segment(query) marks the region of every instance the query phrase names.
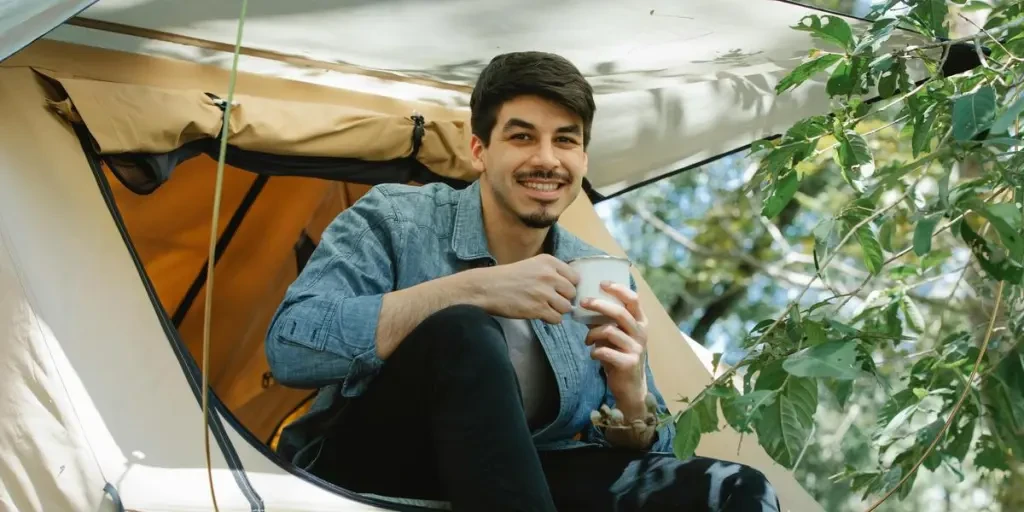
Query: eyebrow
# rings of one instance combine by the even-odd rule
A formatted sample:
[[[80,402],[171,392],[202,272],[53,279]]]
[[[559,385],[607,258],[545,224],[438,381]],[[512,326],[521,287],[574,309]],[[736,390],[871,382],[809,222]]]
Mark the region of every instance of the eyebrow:
[[[531,123],[519,118],[510,118],[505,124],[503,128],[504,133],[516,128],[520,128],[530,130],[534,130],[537,128]],[[578,135],[582,134],[581,127],[577,124],[570,125],[559,127],[556,131],[556,133],[566,133]]]

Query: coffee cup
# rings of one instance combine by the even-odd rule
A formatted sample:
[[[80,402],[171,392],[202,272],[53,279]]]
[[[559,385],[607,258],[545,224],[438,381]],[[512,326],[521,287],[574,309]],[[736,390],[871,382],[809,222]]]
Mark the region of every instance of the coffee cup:
[[[630,271],[631,263],[628,259],[609,255],[599,255],[578,258],[568,263],[578,274],[580,279],[576,289],[576,295],[573,301],[572,317],[576,320],[589,325],[597,325],[615,322],[604,314],[584,308],[580,305],[584,299],[602,299],[618,305],[623,305],[620,300],[600,287],[602,282],[609,282],[623,285],[628,288],[630,284]]]

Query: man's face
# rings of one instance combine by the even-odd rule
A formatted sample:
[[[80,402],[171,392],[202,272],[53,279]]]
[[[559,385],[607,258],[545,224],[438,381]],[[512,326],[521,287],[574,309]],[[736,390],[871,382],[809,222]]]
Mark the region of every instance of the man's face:
[[[521,96],[505,103],[500,109],[488,148],[474,135],[472,142],[473,166],[481,173],[481,187],[486,201],[489,197],[501,208],[530,228],[545,228],[554,224],[565,209],[574,201],[582,187],[582,180],[587,171],[587,157],[583,145],[583,123],[578,116],[558,104],[536,96]]]

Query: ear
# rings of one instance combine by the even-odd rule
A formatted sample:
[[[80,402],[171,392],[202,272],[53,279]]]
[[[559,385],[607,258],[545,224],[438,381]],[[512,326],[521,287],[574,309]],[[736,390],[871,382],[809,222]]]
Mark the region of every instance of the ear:
[[[478,136],[474,134],[471,138],[470,144],[472,164],[475,171],[482,174],[485,170],[485,166],[483,156],[486,148],[482,140]]]

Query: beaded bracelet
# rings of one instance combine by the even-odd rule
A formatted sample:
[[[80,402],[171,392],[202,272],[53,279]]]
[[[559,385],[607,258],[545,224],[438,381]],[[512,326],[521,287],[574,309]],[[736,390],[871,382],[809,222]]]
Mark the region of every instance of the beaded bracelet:
[[[648,393],[645,398],[646,413],[643,418],[635,419],[627,423],[623,414],[618,408],[611,408],[603,404],[600,409],[591,412],[591,421],[595,426],[604,430],[605,437],[612,445],[631,448],[644,449],[649,447],[657,430],[657,403],[653,394]]]

